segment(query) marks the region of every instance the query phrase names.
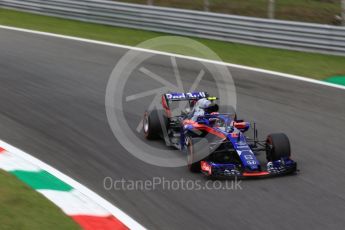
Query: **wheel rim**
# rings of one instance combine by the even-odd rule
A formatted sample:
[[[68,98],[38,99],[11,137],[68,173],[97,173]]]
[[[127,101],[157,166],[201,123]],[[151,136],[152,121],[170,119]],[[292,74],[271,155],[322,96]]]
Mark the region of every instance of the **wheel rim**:
[[[149,127],[148,116],[145,116],[144,119],[144,132],[147,133],[148,133]]]

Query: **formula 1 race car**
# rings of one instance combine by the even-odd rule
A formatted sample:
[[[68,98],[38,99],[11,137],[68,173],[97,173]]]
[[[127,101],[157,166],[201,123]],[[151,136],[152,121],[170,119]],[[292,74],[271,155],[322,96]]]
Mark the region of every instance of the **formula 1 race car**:
[[[257,131],[255,123],[253,125],[253,138],[246,137],[244,133],[250,129],[251,123],[238,119],[234,109],[230,106],[218,106],[215,102],[218,98],[209,96],[206,92],[193,92],[191,93],[167,93],[162,95],[162,108],[145,112],[143,122],[143,128],[145,137],[150,140],[159,138],[164,139],[167,146],[172,146],[182,151],[187,154],[187,164],[190,171],[195,172],[201,172],[207,176],[213,178],[226,177],[237,177],[241,178],[254,177],[264,177],[284,175],[293,173],[297,171],[297,163],[290,158],[290,143],[288,137],[282,133],[276,133],[268,135],[265,141],[259,141],[257,137]],[[213,102],[210,110],[199,116],[194,116],[195,108],[198,101],[204,98]],[[267,164],[260,163],[256,156],[262,151],[266,152]],[[186,107],[180,110],[177,115],[173,115],[172,112],[177,103],[185,103]]]

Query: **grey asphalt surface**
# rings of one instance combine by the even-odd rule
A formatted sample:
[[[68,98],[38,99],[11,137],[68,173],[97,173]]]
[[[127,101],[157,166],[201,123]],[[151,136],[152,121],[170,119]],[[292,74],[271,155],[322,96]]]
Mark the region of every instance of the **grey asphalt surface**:
[[[106,85],[113,67],[127,50],[123,49],[0,29],[0,138],[35,156],[92,189],[127,213],[144,226],[151,229],[342,229],[345,225],[345,154],[344,150],[345,106],[345,91],[329,87],[236,69],[230,69],[235,81],[238,99],[238,114],[245,119],[256,121],[259,128],[260,136],[264,138],[269,132],[283,131],[290,137],[294,158],[298,163],[301,171],[298,175],[272,179],[241,181],[241,190],[168,191],[160,188],[152,191],[142,191],[106,190],[103,185],[104,177],[110,177],[114,179],[141,180],[162,177],[172,180],[200,180],[202,184],[207,183],[201,175],[189,173],[185,167],[175,168],[166,168],[150,165],[139,160],[126,151],[113,135],[107,121],[104,101]],[[168,77],[173,75],[168,57],[154,57],[145,64],[151,71]],[[133,124],[137,124],[150,98],[144,98],[142,102],[128,106],[127,114]],[[128,92],[139,92],[146,87],[157,86],[136,72]],[[181,76],[196,76],[199,66],[191,61],[178,59],[176,63],[182,67]],[[204,86],[211,82],[206,78]],[[171,154],[181,154],[173,150]],[[191,80],[185,77],[187,83]]]

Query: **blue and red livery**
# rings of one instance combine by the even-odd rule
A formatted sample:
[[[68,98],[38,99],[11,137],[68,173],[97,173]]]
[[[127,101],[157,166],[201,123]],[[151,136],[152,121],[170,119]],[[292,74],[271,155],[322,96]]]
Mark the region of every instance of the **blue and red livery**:
[[[144,132],[146,139],[155,139],[160,138],[164,139],[167,146],[172,146],[187,154],[187,165],[191,172],[201,172],[209,177],[214,177],[218,178],[223,177],[229,178],[230,177],[251,178],[277,176],[291,174],[297,171],[297,163],[291,159],[290,144],[288,137],[282,133],[276,133],[268,135],[265,141],[259,141],[257,137],[257,131],[254,123],[254,134],[252,139],[244,134],[250,129],[250,123],[242,120],[238,120],[234,109],[230,106],[216,106],[220,110],[199,117],[192,120],[192,114],[190,113],[197,100],[204,98],[211,100],[216,100],[216,97],[211,97],[205,92],[191,92],[189,93],[167,93],[162,95],[162,108],[145,112],[143,123]],[[188,103],[187,108],[173,116],[173,103],[178,103],[183,101]],[[266,162],[262,163],[258,158],[260,152],[266,152]]]

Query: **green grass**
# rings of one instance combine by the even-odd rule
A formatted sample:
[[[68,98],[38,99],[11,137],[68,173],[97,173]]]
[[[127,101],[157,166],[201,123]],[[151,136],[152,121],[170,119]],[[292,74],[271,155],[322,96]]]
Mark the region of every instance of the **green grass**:
[[[80,229],[80,227],[69,217],[64,214],[61,210],[39,193],[33,190],[23,183],[19,181],[16,177],[12,175],[0,170],[0,229],[5,230],[10,230],[14,229],[19,230],[28,230],[47,229],[51,230],[68,229]]]
[[[309,53],[259,47],[205,39],[194,39],[201,42],[213,50],[221,57],[223,61],[238,64],[261,68],[293,74],[319,79],[324,79],[330,76],[341,75],[345,75],[345,57]],[[141,42],[154,37],[166,35],[166,34],[147,31],[108,26],[50,17],[26,13],[10,10],[0,9],[0,24],[49,32],[86,38],[128,45],[136,45]],[[184,50],[178,50],[177,53],[188,55],[189,53]]]
[[[276,0],[276,18],[279,19],[310,22],[331,24],[334,20],[334,16],[341,13],[341,5],[340,0]],[[218,12],[239,15],[267,18],[268,0],[209,0],[210,4],[209,8],[211,12]],[[162,6],[198,10],[204,10],[203,6],[204,0],[153,0],[155,6]],[[117,0],[115,1],[143,4],[147,4],[147,0]]]

